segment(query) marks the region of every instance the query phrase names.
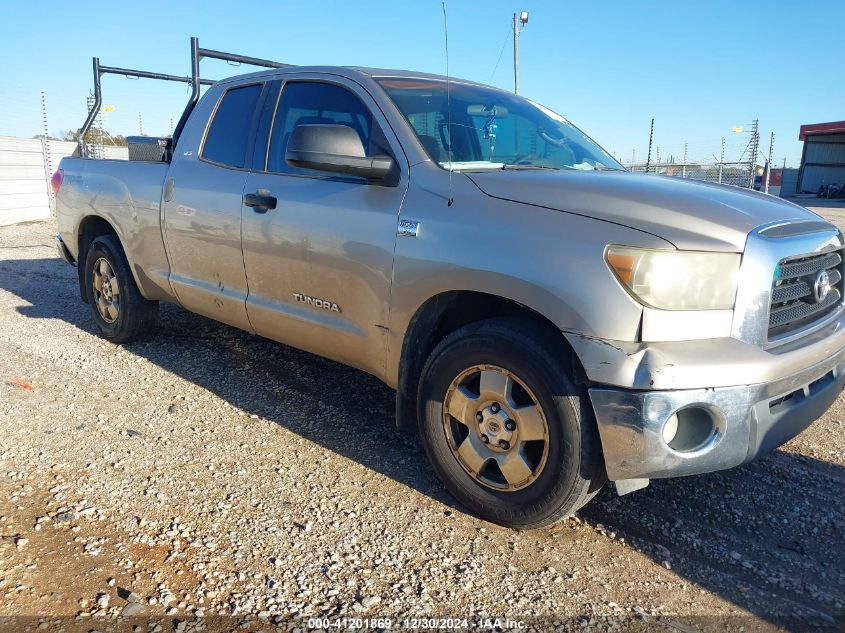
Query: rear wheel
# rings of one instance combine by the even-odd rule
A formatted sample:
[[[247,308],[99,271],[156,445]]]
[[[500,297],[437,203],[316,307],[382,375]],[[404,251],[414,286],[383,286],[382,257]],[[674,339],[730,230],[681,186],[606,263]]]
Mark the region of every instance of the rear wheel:
[[[133,277],[118,239],[110,234],[96,238],[92,243],[87,254],[83,272],[86,291],[93,318],[102,334],[107,339],[115,343],[126,343],[137,339],[145,335],[154,327],[158,313],[158,302],[145,299],[140,293]]]
[[[422,441],[433,467],[449,491],[462,503],[483,518],[509,527],[530,528],[545,526],[571,514],[589,500],[605,481],[600,446],[587,395],[571,378],[565,362],[554,351],[553,342],[517,320],[497,319],[468,325],[447,337],[435,348],[424,369],[420,387],[420,428]]]

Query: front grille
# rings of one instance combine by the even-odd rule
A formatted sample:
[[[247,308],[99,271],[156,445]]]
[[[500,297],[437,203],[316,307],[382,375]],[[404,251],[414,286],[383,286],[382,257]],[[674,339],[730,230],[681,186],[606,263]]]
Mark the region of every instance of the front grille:
[[[816,255],[786,258],[779,263],[774,278],[772,290],[768,335],[770,339],[789,334],[822,319],[836,310],[842,302],[843,290],[842,257],[838,251]],[[821,301],[817,300],[815,286],[818,274],[823,270],[827,271],[831,288],[829,294]]]

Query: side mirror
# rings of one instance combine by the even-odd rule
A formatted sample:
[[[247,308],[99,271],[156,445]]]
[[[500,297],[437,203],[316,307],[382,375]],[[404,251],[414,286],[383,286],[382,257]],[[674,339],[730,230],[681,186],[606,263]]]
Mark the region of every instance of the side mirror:
[[[390,156],[384,155],[368,157],[357,132],[349,126],[336,124],[302,124],[294,127],[289,139],[285,158],[287,163],[292,166],[357,176],[372,179],[383,179],[393,171],[394,161]]]

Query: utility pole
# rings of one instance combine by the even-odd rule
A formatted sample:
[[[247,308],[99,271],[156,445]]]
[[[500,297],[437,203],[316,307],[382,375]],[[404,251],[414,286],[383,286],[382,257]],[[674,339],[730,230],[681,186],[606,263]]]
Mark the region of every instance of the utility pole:
[[[46,179],[49,183],[53,172],[51,162],[50,152],[49,133],[45,93],[41,90],[41,100],[42,128],[43,132],[42,137],[42,153]],[[51,210],[51,214],[55,214],[55,201],[51,187],[47,187],[48,195],[48,202]]]
[[[523,29],[528,21],[528,11],[524,11],[518,14],[514,12],[513,17],[513,36],[514,58],[514,93],[519,95],[519,39],[520,29],[518,24],[521,23]]]
[[[721,149],[720,160],[718,170],[718,181],[720,185],[722,183],[723,173],[723,168],[725,153],[725,137],[723,136],[721,140]]]
[[[143,130],[142,120],[142,116],[141,112],[138,113],[139,131],[139,135],[142,136],[144,135]]]
[[[773,148],[774,138],[774,132],[772,132],[770,138],[770,144],[767,161],[766,168],[766,172],[765,187],[764,192],[767,193],[769,192],[770,175],[771,169]]]
[[[101,158],[103,151],[103,129],[102,110],[99,111],[87,135],[87,140],[83,138],[81,141],[90,158]],[[89,113],[93,107],[94,101],[94,96],[89,94],[86,100]]]
[[[514,57],[514,93],[519,95],[519,61],[518,38],[519,36],[517,22],[517,14],[513,13],[513,45],[514,49],[513,53]]]
[[[49,134],[48,127],[45,92],[41,91],[40,95],[40,99],[42,120],[42,126],[43,138],[46,140]]]
[[[94,143],[94,133],[90,128],[87,134],[88,138],[87,140],[84,135],[78,140],[86,152],[85,157],[95,157],[91,148]],[[94,96],[89,94],[89,95],[86,99],[86,111],[90,112],[94,102]],[[96,129],[96,125],[92,125],[92,129]]]
[[[684,152],[682,172],[682,178],[686,178],[687,174],[686,173],[687,164],[688,150],[688,142],[684,142]]]
[[[750,157],[750,166],[749,183],[748,188],[753,190],[756,173],[756,163],[759,144],[759,134],[758,130],[759,120],[755,119],[752,124],[752,137],[750,143],[751,156]]]
[[[649,140],[648,151],[647,159],[645,169],[645,173],[649,173],[653,137],[654,125],[654,118],[652,118],[651,121]]]

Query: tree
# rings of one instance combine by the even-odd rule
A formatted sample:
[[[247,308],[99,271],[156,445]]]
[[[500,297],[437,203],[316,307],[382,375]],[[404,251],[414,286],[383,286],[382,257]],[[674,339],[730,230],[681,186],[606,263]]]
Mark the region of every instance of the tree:
[[[86,135],[88,143],[119,146],[127,146],[126,136],[119,134],[112,136],[105,131],[93,125]],[[79,135],[77,130],[64,130],[59,140],[78,142]],[[103,139],[101,143],[99,139]]]

